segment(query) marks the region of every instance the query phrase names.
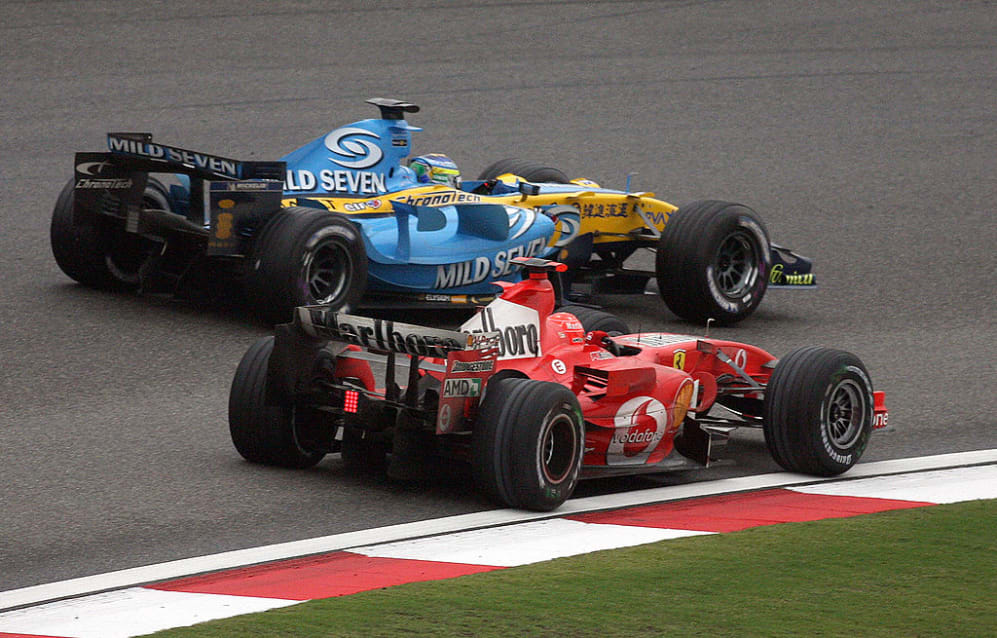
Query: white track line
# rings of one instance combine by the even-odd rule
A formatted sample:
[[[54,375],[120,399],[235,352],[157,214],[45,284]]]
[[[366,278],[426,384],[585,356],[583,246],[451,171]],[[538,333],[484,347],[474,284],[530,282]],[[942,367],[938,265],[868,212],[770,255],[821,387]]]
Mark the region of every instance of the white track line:
[[[593,524],[560,518],[487,528],[447,534],[443,543],[437,536],[363,547],[351,548],[352,552],[374,557],[511,567],[609,549],[615,549],[689,536],[714,534],[710,532],[607,524]]]
[[[954,469],[927,471],[901,475],[872,477],[835,483],[825,483],[791,488],[800,493],[925,502],[940,504],[997,498],[997,464]],[[958,471],[958,490],[954,492],[950,476]]]
[[[780,473],[726,479],[570,500],[554,513],[532,513],[509,508],[409,523],[185,559],[0,592],[0,611],[56,600],[187,576],[308,555],[498,526],[521,522],[548,519],[587,512],[697,497],[781,487],[817,484],[828,480],[843,481],[885,475],[991,463],[997,463],[997,449],[885,461],[856,465],[844,476],[822,479],[807,475]]]
[[[78,638],[123,638],[245,614],[260,612],[296,604],[301,601],[226,595],[162,591],[133,587],[89,596],[76,600],[65,600],[3,613],[4,631],[32,635],[44,631],[44,636],[64,636]]]

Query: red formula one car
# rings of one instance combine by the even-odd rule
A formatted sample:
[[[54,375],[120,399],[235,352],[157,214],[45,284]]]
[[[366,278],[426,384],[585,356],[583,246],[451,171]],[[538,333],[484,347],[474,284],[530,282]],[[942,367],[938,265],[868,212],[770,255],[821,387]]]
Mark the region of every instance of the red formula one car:
[[[293,323],[277,325],[275,336],[261,339],[246,352],[234,376],[229,403],[230,430],[236,449],[249,461],[297,468],[312,466],[329,453],[339,452],[349,467],[383,467],[395,478],[412,478],[440,458],[469,462],[477,485],[495,500],[512,507],[551,511],[569,498],[580,478],[660,471],[708,464],[735,427],[761,427],[773,458],[787,470],[825,476],[843,473],[859,460],[874,429],[887,426],[883,392],[874,392],[868,372],[858,357],[840,350],[804,346],[779,359],[759,348],[729,340],[656,332],[624,335],[625,325],[610,314],[582,307],[554,309],[555,295],[546,273],[564,266],[540,259],[518,259],[528,274],[455,332],[333,312],[326,306],[298,307]],[[376,383],[372,363],[384,365],[384,382]]]

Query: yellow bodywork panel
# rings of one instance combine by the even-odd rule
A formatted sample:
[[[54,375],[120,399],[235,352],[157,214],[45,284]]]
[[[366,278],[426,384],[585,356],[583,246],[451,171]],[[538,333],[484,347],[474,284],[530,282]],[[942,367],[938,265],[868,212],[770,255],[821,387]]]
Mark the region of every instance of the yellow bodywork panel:
[[[306,197],[311,201],[325,206],[328,210],[350,216],[386,215],[392,212],[392,201],[421,206],[441,206],[468,203],[484,203],[503,204],[526,208],[531,208],[555,205],[569,205],[578,209],[580,216],[579,235],[592,233],[595,243],[622,242],[649,227],[660,233],[677,207],[667,202],[655,198],[652,192],[621,193],[600,191],[597,184],[588,180],[573,180],[579,190],[531,195],[513,193],[494,196],[469,193],[443,185],[433,184],[370,198],[318,197]],[[508,174],[499,177],[504,182],[514,185],[519,181],[518,177]],[[297,205],[298,198],[286,198],[281,202],[284,207]],[[555,233],[552,243],[556,243],[559,233]]]

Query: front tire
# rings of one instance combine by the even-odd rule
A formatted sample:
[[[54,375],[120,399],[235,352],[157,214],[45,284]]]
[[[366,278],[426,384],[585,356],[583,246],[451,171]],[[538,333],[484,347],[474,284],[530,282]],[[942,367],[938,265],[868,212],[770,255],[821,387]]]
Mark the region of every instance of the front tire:
[[[729,325],[742,320],[754,312],[766,292],[771,264],[770,243],[766,227],[754,211],[744,205],[719,201],[701,201],[682,207],[672,214],[659,240],[656,258],[656,273],[659,292],[669,309],[681,318],[701,324],[712,318],[721,325]]]
[[[859,461],[868,443],[873,427],[873,389],[867,370],[859,358],[848,352],[818,347],[804,347],[791,352],[779,361],[770,379],[764,401],[764,437],[774,460],[787,470],[821,476],[833,476],[843,473]]]
[[[246,460],[256,463],[299,469],[314,466],[324,457],[324,453],[305,449],[297,437],[295,407],[291,404],[275,406],[266,404],[268,364],[274,347],[274,336],[261,338],[249,348],[238,365],[231,387],[228,412],[230,435],[237,450]]]
[[[279,211],[267,222],[254,243],[247,280],[247,293],[253,308],[266,321],[273,324],[290,321],[295,307],[307,305],[327,304],[334,309],[340,309],[357,303],[365,292],[367,276],[367,259],[364,244],[357,228],[343,216],[314,208],[290,207]]]
[[[579,404],[574,394],[560,384],[517,378],[504,378],[489,383],[472,437],[472,471],[478,487],[493,499],[508,506],[547,512],[558,507],[573,493],[578,480],[584,447],[584,428]]]

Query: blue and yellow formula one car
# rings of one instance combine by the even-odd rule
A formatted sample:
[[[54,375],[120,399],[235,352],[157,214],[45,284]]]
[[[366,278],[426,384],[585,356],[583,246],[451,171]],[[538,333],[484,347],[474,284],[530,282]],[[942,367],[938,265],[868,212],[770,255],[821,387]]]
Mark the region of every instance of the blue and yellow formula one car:
[[[573,266],[564,293],[573,299],[575,282],[593,282],[593,290],[636,291],[657,275],[661,295],[676,314],[692,321],[736,322],[753,312],[769,284],[813,285],[810,261],[771,244],[761,220],[746,206],[707,201],[679,209],[648,194],[605,189],[587,180],[569,180],[558,171],[515,160],[496,162],[477,180],[462,180],[455,164],[442,154],[409,157],[413,130],[404,115],[420,111],[417,105],[398,100],[374,98],[381,116],[340,127],[273,162],[244,162],[156,143],[148,133],[110,133],[106,153],[77,153],[74,177],[59,195],[52,218],[51,241],[56,261],[67,275],[83,284],[117,290],[176,291],[192,280],[224,281],[245,293],[263,319],[275,323],[288,320],[296,306],[326,304],[332,307],[446,307],[482,305],[502,292],[499,283],[519,277],[509,262],[518,257],[559,258]],[[658,250],[656,272],[625,270],[622,262],[641,246]]]

